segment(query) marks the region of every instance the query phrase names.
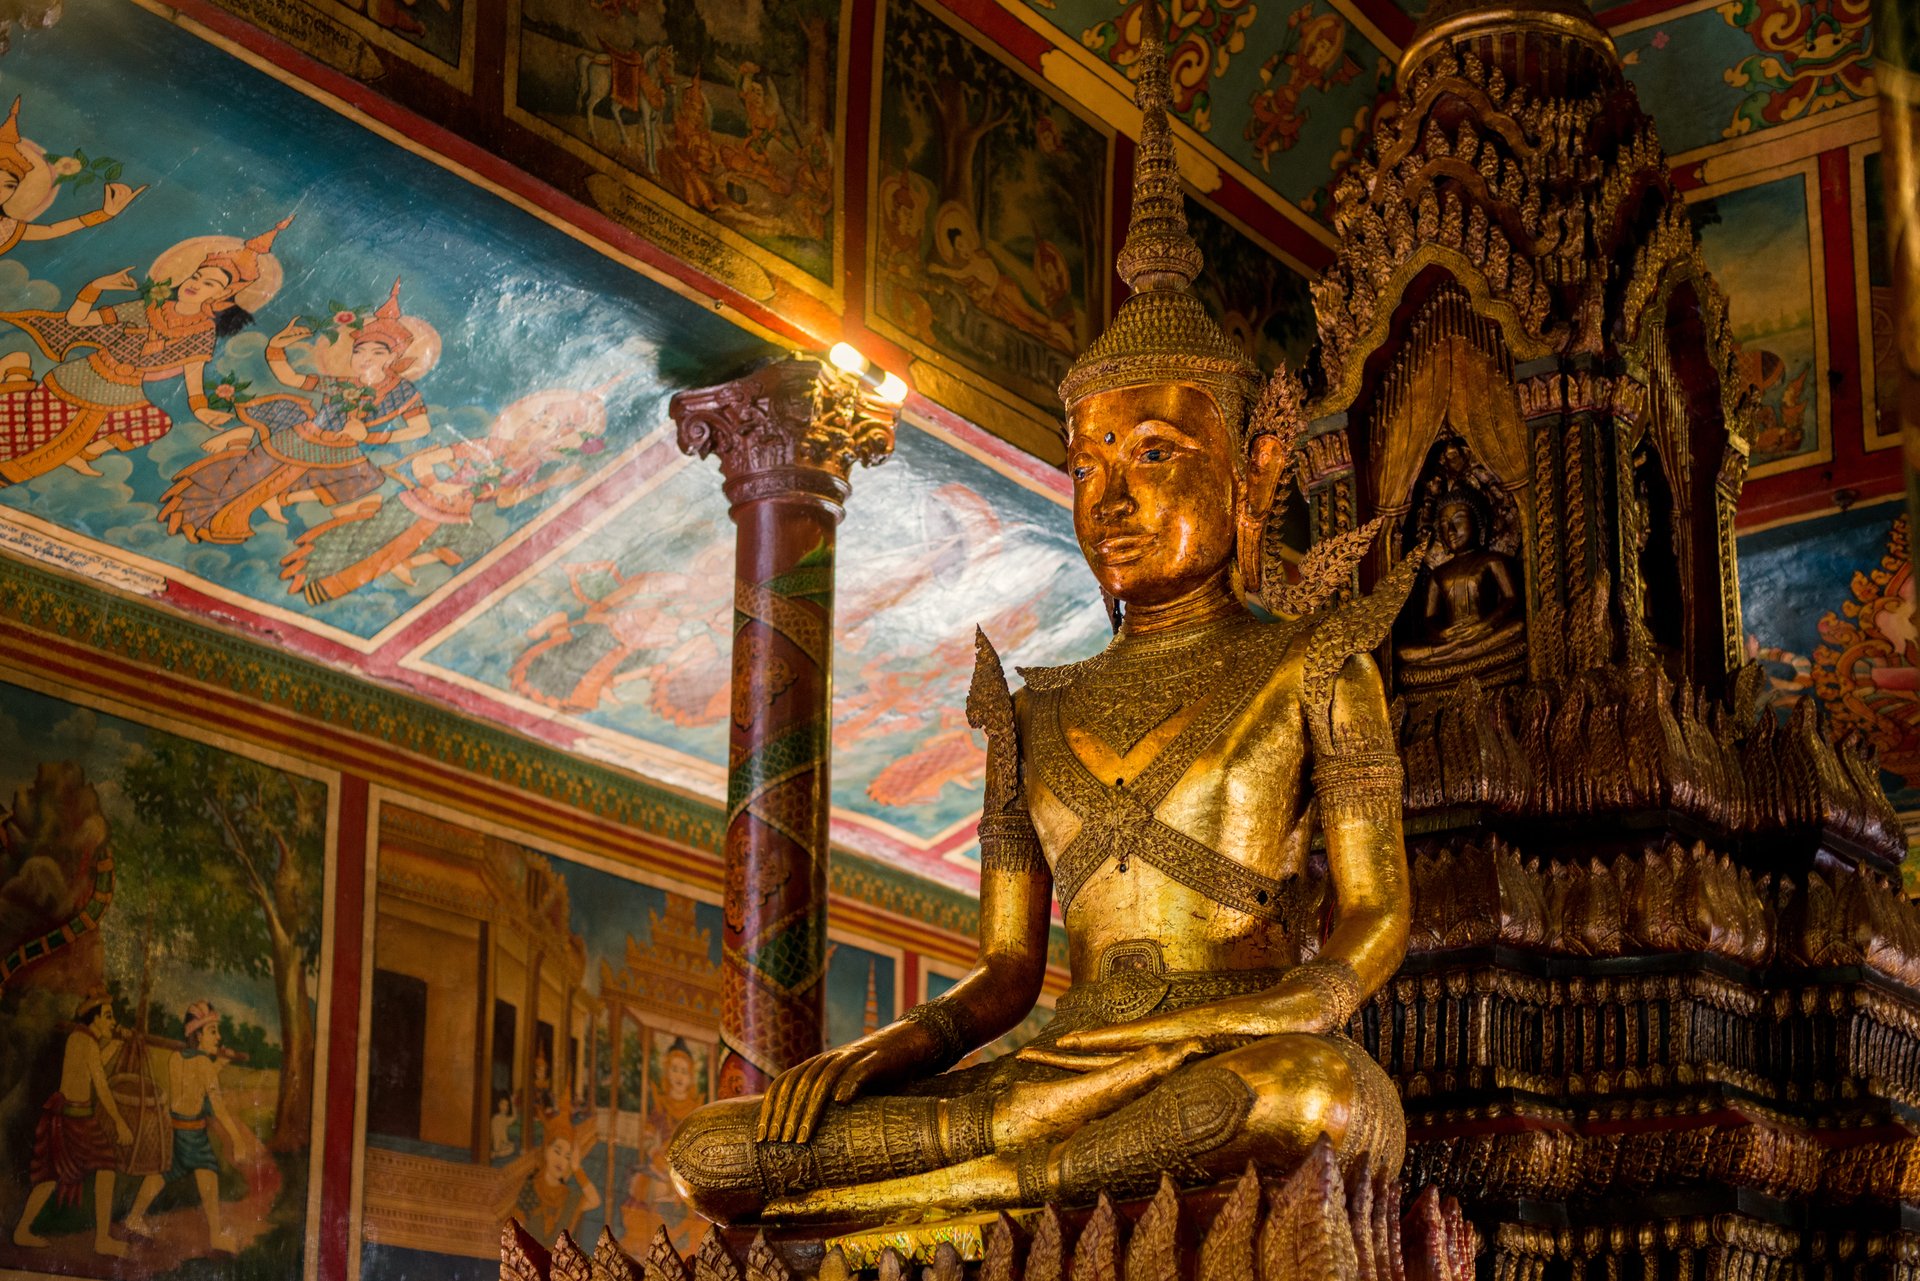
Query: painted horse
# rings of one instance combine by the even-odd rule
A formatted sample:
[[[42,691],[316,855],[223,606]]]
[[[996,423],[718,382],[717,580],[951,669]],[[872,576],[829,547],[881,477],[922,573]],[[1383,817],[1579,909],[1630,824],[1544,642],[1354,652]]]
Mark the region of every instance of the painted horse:
[[[577,108],[586,119],[590,141],[597,143],[598,106],[606,102],[623,147],[631,145],[622,109],[636,113],[642,130],[646,169],[655,174],[659,128],[673,74],[671,46],[657,46],[644,52],[616,50],[602,41],[602,53],[581,52],[576,60]]]

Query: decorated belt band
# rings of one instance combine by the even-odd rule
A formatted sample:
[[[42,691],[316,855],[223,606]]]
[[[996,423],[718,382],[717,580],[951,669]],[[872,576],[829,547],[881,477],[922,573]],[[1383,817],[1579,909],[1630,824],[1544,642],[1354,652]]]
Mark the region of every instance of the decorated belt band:
[[[60,1110],[60,1114],[64,1117],[74,1119],[83,1119],[90,1118],[95,1115],[96,1110],[93,1104],[65,1104]]]
[[[174,1113],[170,1119],[172,1128],[176,1130],[204,1130],[208,1128],[208,1119],[203,1116],[184,1118]]]
[[[1286,971],[1281,969],[1266,968],[1245,970],[1174,973],[1160,973],[1145,969],[1123,971],[1102,979],[1075,985],[1059,996],[1055,1010],[1056,1020],[1066,1020],[1077,1026],[1093,1026],[1137,1018],[1158,1010],[1172,1010],[1267,990],[1276,984]]]

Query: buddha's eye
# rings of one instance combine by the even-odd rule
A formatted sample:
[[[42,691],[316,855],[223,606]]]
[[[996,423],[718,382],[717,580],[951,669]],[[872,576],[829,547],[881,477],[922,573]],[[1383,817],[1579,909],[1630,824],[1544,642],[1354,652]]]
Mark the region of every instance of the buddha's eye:
[[[1141,461],[1152,463],[1157,463],[1169,460],[1172,456],[1172,451],[1166,448],[1156,446],[1144,450],[1140,456]]]
[[[1084,464],[1078,464],[1071,468],[1071,475],[1074,480],[1079,481],[1086,479],[1091,474],[1092,468]]]

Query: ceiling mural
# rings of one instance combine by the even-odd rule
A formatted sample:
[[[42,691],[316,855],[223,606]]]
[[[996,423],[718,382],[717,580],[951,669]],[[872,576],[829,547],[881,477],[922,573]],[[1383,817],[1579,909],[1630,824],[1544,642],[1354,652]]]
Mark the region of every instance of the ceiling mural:
[[[725,795],[733,531],[717,474],[678,451],[664,407],[672,391],[729,376],[768,347],[710,311],[637,279],[615,292],[580,245],[414,157],[367,136],[171,27],[133,10],[78,16],[10,64],[29,140],[21,144],[38,213],[0,270],[0,537],[9,548],[277,639],[282,644],[714,799]],[[837,837],[854,846],[966,877],[984,759],[962,715],[976,623],[1020,662],[1060,662],[1096,649],[1106,625],[1096,589],[1081,569],[1059,479],[974,432],[960,438],[904,427],[895,458],[858,479],[841,538],[835,680]],[[124,127],[143,108],[194,122],[184,139]],[[66,229],[59,216],[106,200],[116,218]],[[148,65],[157,85],[125,72]]]
[[[683,377],[672,362],[703,345],[723,367],[760,349],[751,337],[664,291],[610,297],[594,258],[565,238],[396,149],[369,166],[363,133],[159,22],[117,5],[111,14],[90,10],[9,65],[26,131],[109,163],[122,185],[54,185],[50,217],[143,188],[112,222],[48,243],[25,240],[0,266],[0,479],[0,518],[15,531],[79,544],[117,565],[361,651],[464,571],[616,466]],[[177,123],[165,136],[130,123],[155,110]],[[68,165],[24,142],[37,176]],[[164,52],[173,74],[132,77]]]
[[[904,845],[971,864],[985,758],[963,716],[976,626],[983,627],[1010,664],[1050,664],[1084,657],[1104,643],[1107,625],[1098,592],[1073,543],[1070,516],[1053,493],[1037,493],[922,431],[906,428],[886,466],[859,475],[839,538],[835,617],[833,798],[844,819],[835,835],[858,848],[891,854]],[[580,726],[579,748],[656,778],[717,796],[724,794],[731,648],[733,531],[710,469],[662,451],[658,468],[601,518],[481,599],[406,662],[413,670]]]
[[[1307,202],[1345,161],[1353,140],[1350,129],[1370,114],[1384,70],[1391,76],[1390,48],[1369,38],[1340,7],[1320,0],[1298,5],[1258,3],[1253,0],[1195,0],[1174,5],[1168,35],[1173,101],[1170,111],[1227,158],[1295,204]],[[1150,0],[1022,0],[1071,42],[1108,67],[1126,74],[1137,57]]]

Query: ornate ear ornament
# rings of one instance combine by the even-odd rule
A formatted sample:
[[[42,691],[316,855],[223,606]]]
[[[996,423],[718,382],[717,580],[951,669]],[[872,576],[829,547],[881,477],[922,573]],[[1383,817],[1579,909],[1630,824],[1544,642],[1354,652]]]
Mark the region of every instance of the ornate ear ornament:
[[[1305,432],[1304,391],[1297,376],[1282,363],[1266,383],[1250,415],[1243,437],[1247,460],[1251,461],[1260,441],[1273,438],[1279,451],[1273,495],[1264,512],[1254,512],[1249,486],[1243,486],[1236,516],[1236,538],[1238,566],[1244,593],[1259,599],[1267,582],[1284,583],[1284,571],[1269,532],[1277,528],[1287,508],[1289,478],[1294,469],[1298,442]]]

